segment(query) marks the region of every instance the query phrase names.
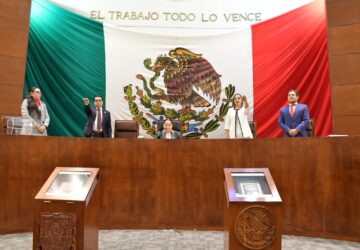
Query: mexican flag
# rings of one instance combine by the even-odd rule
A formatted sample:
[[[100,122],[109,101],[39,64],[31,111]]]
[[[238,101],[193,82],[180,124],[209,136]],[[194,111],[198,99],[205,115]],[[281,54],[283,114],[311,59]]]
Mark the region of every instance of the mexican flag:
[[[236,28],[206,27],[162,27],[132,28],[120,26],[110,22],[94,20],[80,14],[70,8],[65,8],[45,0],[33,0],[32,3],[24,96],[30,86],[39,86],[43,93],[43,101],[47,104],[51,120],[49,131],[49,135],[72,136],[81,136],[86,119],[82,101],[83,97],[103,96],[105,108],[111,113],[112,121],[119,120],[137,120],[140,124],[140,135],[151,138],[156,130],[156,123],[160,120],[169,118],[183,121],[183,135],[187,138],[224,138],[224,119],[231,104],[231,98],[236,92],[246,96],[250,106],[249,121],[255,121],[257,125],[257,137],[280,137],[281,132],[277,124],[279,109],[287,103],[287,94],[290,89],[297,89],[300,94],[300,102],[308,105],[311,117],[316,121],[315,135],[322,136],[330,134],[332,129],[326,24],[324,0],[313,1],[266,20],[249,25]],[[223,19],[229,21],[230,15],[224,14]],[[115,12],[109,12],[113,18]]]

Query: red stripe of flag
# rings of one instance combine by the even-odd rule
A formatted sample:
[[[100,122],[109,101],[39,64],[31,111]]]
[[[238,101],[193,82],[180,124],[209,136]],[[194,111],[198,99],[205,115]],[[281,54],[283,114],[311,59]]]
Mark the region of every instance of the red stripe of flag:
[[[330,96],[330,85],[327,42],[325,0],[318,0],[273,19],[252,26],[253,54],[254,112],[254,120],[257,124],[257,137],[278,137],[283,135],[277,124],[277,120],[280,108],[287,104],[287,94],[290,89],[297,89],[300,95],[299,102],[309,105],[310,117],[315,118],[315,136],[326,136],[332,132],[332,112]]]

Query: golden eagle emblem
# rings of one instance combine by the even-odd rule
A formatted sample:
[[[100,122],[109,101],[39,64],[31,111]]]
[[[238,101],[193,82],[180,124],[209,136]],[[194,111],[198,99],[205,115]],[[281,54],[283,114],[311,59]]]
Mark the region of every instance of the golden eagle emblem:
[[[158,56],[154,64],[151,68],[153,72],[160,71],[164,71],[163,76],[169,102],[178,104],[179,103],[184,107],[208,107],[212,104],[203,97],[197,92],[201,89],[202,92],[212,100],[218,103],[220,99],[221,89],[221,83],[220,79],[221,75],[218,74],[207,60],[203,58],[201,54],[196,54],[184,48],[177,48],[170,51],[168,56],[164,55]]]

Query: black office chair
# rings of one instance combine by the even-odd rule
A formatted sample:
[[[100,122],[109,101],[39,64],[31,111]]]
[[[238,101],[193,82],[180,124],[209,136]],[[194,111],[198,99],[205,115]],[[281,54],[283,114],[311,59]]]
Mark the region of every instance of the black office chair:
[[[310,137],[314,137],[314,133],[315,121],[313,118],[310,118],[308,123],[306,127],[307,136]]]
[[[114,137],[117,138],[137,138],[139,135],[139,124],[137,121],[131,120],[115,120],[115,130]]]
[[[253,135],[253,138],[257,137],[256,136],[256,122],[254,121],[249,121],[248,124],[249,122],[250,129]]]

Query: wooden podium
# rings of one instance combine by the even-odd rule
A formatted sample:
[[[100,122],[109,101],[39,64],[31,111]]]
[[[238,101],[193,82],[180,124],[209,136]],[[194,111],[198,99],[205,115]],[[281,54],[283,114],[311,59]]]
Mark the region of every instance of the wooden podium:
[[[98,249],[98,218],[99,196],[99,188],[95,189],[99,181],[98,168],[79,168],[57,167],[52,173],[35,197],[34,205],[33,232],[33,249],[55,249],[87,249]]]
[[[224,168],[225,179],[226,203],[224,207],[224,243],[225,249],[272,249],[281,250],[281,199],[270,173],[267,168]]]

